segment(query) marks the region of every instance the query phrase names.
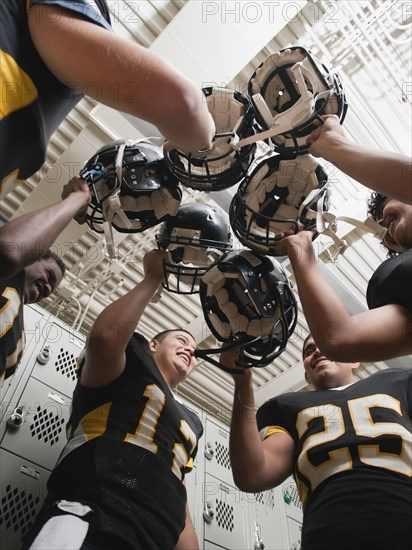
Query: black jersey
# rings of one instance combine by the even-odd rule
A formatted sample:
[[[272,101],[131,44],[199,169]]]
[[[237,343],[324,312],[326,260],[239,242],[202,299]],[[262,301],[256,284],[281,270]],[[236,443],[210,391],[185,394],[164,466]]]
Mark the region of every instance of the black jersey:
[[[33,4],[45,4],[44,17],[47,17],[47,5],[57,6],[70,10],[77,15],[100,26],[111,30],[109,13],[104,0],[94,3],[87,0],[0,0],[0,51],[2,100],[0,108],[0,196],[12,190],[16,184],[34,174],[44,163],[47,145],[52,134],[70,111],[84,95],[60,82],[49,70],[40,57],[32,42],[28,27],[28,12]],[[99,13],[96,4],[101,5]]]
[[[24,350],[23,311],[23,302],[25,275],[24,270],[7,279],[0,280],[0,388],[5,378],[13,374]]]
[[[370,309],[377,308],[392,303],[402,305],[412,313],[412,249],[397,256],[386,260],[377,268],[369,282],[367,292],[367,302]]]
[[[186,471],[191,468],[197,449],[197,443],[203,431],[202,424],[195,414],[176,400],[154,362],[148,343],[141,335],[135,334],[126,349],[126,367],[121,376],[109,385],[98,389],[86,388],[78,384],[73,395],[73,408],[69,424],[69,440],[49,480],[49,494],[47,502],[63,499],[86,502],[96,508],[92,529],[112,532],[128,541],[135,549],[170,549],[174,547],[185,524],[186,491],[182,482]]]
[[[295,442],[294,463],[294,475],[304,508],[302,543],[303,550],[357,549],[366,548],[399,550],[408,548],[412,539],[412,422],[412,369],[386,369],[343,389],[300,393],[288,393],[270,400],[259,409],[257,416],[259,430],[263,439],[277,432],[288,432]]]

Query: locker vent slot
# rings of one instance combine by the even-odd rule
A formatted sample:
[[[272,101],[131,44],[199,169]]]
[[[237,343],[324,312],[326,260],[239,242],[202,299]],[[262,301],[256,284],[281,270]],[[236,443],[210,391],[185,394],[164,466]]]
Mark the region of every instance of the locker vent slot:
[[[219,465],[221,465],[229,470],[231,466],[228,448],[224,446],[218,442],[215,442],[216,454],[216,460]]]
[[[63,431],[62,425],[66,423],[64,418],[55,414],[50,410],[44,409],[39,405],[36,412],[33,417],[33,421],[30,426],[30,430],[31,436],[43,441],[51,446],[55,445],[60,440],[60,435]]]
[[[55,363],[56,371],[66,377],[74,381],[78,380],[77,379],[76,372],[77,362],[77,358],[71,353],[63,348],[60,348],[59,354]]]
[[[216,519],[218,526],[228,531],[232,532],[234,528],[234,511],[233,506],[227,504],[217,499],[216,500]]]
[[[0,527],[4,526],[7,530],[20,531],[23,536],[31,527],[40,506],[40,498],[23,490],[21,491],[14,485],[6,484],[4,495],[1,502]]]

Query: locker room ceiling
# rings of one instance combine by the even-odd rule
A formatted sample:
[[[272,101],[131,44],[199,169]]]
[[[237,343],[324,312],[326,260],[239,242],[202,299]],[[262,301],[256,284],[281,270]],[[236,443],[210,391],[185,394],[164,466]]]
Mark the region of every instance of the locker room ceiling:
[[[200,86],[213,84],[243,91],[255,68],[272,52],[291,45],[300,45],[309,49],[330,68],[340,73],[345,85],[349,107],[344,127],[353,140],[368,146],[411,155],[411,18],[411,3],[388,0],[329,2],[311,0],[296,2],[218,2],[174,0],[146,1],[108,0],[116,32],[165,56]],[[53,247],[63,258],[67,266],[67,276],[58,291],[40,305],[86,335],[97,314],[112,301],[132,288],[142,277],[142,256],[155,245],[154,237],[158,227],[136,235],[116,234],[119,260],[109,260],[100,235],[72,222]],[[52,137],[44,168],[5,198],[1,205],[1,215],[8,219],[58,201],[62,186],[100,146],[113,139],[158,136],[156,128],[140,120],[102,106],[86,97],[70,114]],[[351,245],[334,263],[329,260],[330,239],[321,238],[316,241],[322,269],[352,313],[366,309],[365,294],[368,279],[379,263],[385,259],[385,252],[377,239],[345,224],[340,224],[338,234]],[[163,292],[161,300],[145,312],[138,330],[149,338],[159,331],[175,326],[188,327],[202,347],[212,347],[216,343],[207,331],[198,295],[179,295]],[[281,392],[306,389],[300,352],[307,325],[300,307],[298,324],[285,352],[268,367],[255,370],[254,382],[258,403]],[[232,401],[232,384],[230,376],[215,367],[200,361],[194,375],[178,389],[182,394],[224,420],[228,420]],[[332,212],[362,219],[366,218],[365,189],[329,165],[325,165],[332,187]],[[209,194],[184,188],[184,201],[215,202],[227,209],[234,187],[226,191]],[[410,357],[377,364],[362,364],[356,376],[361,378],[390,365],[411,366]]]

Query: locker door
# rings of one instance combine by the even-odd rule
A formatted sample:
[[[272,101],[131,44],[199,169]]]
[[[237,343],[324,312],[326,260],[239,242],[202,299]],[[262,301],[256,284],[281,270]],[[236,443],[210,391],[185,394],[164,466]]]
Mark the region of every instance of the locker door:
[[[20,457],[0,449],[1,498],[0,513],[0,534],[1,548],[5,550],[21,550],[21,537],[29,531],[47,493],[46,485],[50,472]]]
[[[301,536],[303,516],[303,511],[302,504],[300,500],[296,484],[292,477],[284,482],[281,487],[281,493],[285,505],[287,529],[290,541],[290,546],[288,547],[292,550],[300,550],[301,542]]]
[[[224,481],[230,485],[235,486],[232,473],[229,452],[229,432],[228,428],[219,425],[208,418],[205,424],[205,432],[204,439],[205,447],[204,451],[205,459],[205,471],[211,475]]]
[[[68,326],[60,322],[52,322],[47,324],[47,326],[44,331],[45,338],[39,353],[35,359],[32,377],[48,385],[67,396],[71,397],[76,383],[76,367],[77,359],[84,346],[84,338]]]
[[[249,513],[249,533],[250,543],[248,547],[254,550],[262,549],[271,550],[275,550],[286,547],[283,534],[282,517],[283,512],[277,498],[277,494],[275,488],[270,490],[258,493],[244,495],[245,502],[248,503]]]
[[[229,485],[223,481],[208,474],[205,475],[204,496],[204,548],[211,548],[208,544],[210,543],[218,545],[223,548],[228,550],[244,548],[244,518],[243,514],[244,510],[243,500],[241,491],[233,486]]]
[[[7,429],[1,443],[1,447],[22,457],[28,457],[34,463],[51,470],[54,466],[66,441],[65,427],[69,417],[70,400],[64,395],[57,392],[53,389],[31,377],[25,389],[18,402],[20,406],[24,408],[24,421],[18,429]],[[2,424],[7,423],[9,416],[9,411],[3,416]]]

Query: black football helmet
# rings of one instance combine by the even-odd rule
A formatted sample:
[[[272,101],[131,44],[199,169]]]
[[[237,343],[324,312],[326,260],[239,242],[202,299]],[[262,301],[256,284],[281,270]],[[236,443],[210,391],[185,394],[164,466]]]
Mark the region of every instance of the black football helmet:
[[[208,191],[217,191],[225,189],[238,183],[245,174],[253,159],[256,144],[248,145],[238,150],[234,150],[234,145],[240,140],[255,133],[253,109],[248,98],[239,92],[225,88],[213,87],[207,87],[202,89],[210,112],[215,122],[216,130],[212,148],[207,151],[201,151],[197,154],[187,154],[175,149],[165,153],[165,160],[170,170],[178,179],[185,186],[199,190]]]
[[[226,220],[223,211],[217,206],[213,206],[199,202],[183,204],[179,209],[176,216],[170,218],[163,223],[156,238],[159,249],[169,252],[170,260],[164,262],[165,281],[162,286],[171,292],[182,294],[191,294],[199,292],[200,279],[210,265],[232,246],[232,237],[230,225]]]
[[[240,184],[237,193],[233,196],[229,210],[230,222],[234,233],[242,244],[257,252],[277,256],[276,243],[280,239],[279,234],[292,229],[296,232],[303,229],[308,230],[317,229],[317,220],[329,207],[328,179],[326,173],[311,155],[302,155],[292,159],[286,159],[278,154],[261,161],[254,169]]]
[[[163,158],[162,149],[145,140],[133,140],[129,139],[110,142],[97,151],[85,164],[80,174],[89,184],[92,196],[90,207],[92,212],[86,217],[90,228],[98,232],[103,232],[98,226],[107,222],[120,232],[133,233],[141,232],[160,223],[177,212],[182,198],[182,193],[177,179],[168,171]]]
[[[291,156],[307,152],[306,138],[315,128],[314,121],[318,120],[322,122],[321,116],[327,114],[336,114],[343,124],[347,109],[346,97],[338,73],[331,73],[327,67],[308,50],[298,46],[283,49],[268,56],[253,74],[248,83],[248,94],[254,107],[256,119],[260,127],[255,137],[242,140],[238,145],[242,147],[257,139],[261,140],[271,138],[275,151]]]
[[[291,286],[283,269],[278,262],[249,250],[225,252],[203,275],[200,285],[200,298],[205,319],[211,331],[220,342],[241,346],[240,355],[246,367],[265,367],[285,350],[288,339],[294,331],[297,319],[297,305]],[[207,359],[207,355],[219,350],[201,350],[198,355]]]

